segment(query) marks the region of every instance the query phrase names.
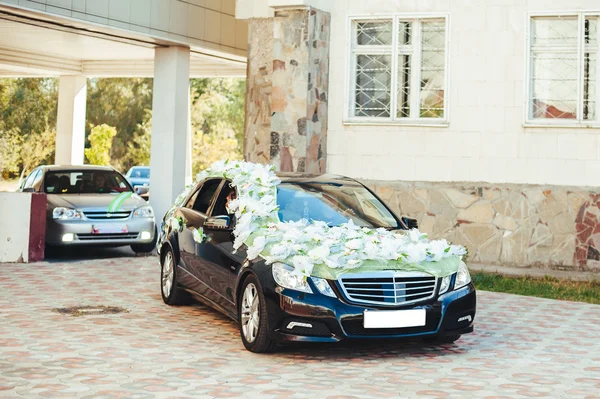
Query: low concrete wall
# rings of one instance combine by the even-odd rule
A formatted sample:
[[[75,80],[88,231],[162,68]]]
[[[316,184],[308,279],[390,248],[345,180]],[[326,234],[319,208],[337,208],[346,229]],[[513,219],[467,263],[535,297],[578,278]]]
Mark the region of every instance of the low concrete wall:
[[[600,272],[600,189],[594,188],[475,183],[448,183],[364,181],[371,188],[399,214],[414,217],[419,221],[419,228],[433,238],[443,238],[468,248],[470,261],[483,264],[509,266],[550,268],[555,269]]]
[[[0,262],[32,262],[43,260],[44,256],[46,217],[46,195],[33,193],[0,193]]]

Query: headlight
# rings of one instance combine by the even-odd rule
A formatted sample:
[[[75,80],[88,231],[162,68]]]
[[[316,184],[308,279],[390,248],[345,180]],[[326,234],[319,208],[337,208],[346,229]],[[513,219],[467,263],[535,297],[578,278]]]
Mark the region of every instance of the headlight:
[[[151,207],[149,206],[144,206],[139,208],[138,207],[135,211],[134,210],[133,217],[153,217],[153,211]]]
[[[68,220],[81,219],[81,214],[78,210],[69,208],[62,207],[58,207],[53,209],[53,219]]]
[[[315,277],[311,277],[312,280],[315,285],[321,294],[335,298],[336,296],[335,292],[334,292],[329,284],[326,279],[319,278]]]
[[[450,284],[452,275],[451,275],[444,277],[441,282],[439,293],[440,295],[448,291]]]
[[[274,263],[272,266],[272,271],[273,277],[276,283],[281,287],[309,293],[312,293],[312,291],[304,277],[294,273],[294,268],[288,265],[280,263]]]
[[[456,281],[455,279],[454,289],[458,289],[470,283],[471,281],[471,277],[466,264],[462,261],[461,260],[458,271],[456,275]]]

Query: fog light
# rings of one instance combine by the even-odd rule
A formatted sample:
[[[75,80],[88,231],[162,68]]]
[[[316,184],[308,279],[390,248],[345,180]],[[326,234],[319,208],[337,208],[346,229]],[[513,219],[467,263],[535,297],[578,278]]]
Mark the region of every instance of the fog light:
[[[151,237],[151,233],[147,231],[142,231],[141,234],[141,239],[144,240],[149,240]]]
[[[63,235],[62,240],[64,242],[72,242],[74,240],[74,236],[73,233],[68,233]]]
[[[313,327],[312,324],[308,323],[300,322],[290,322],[287,326],[286,328],[291,330],[292,329],[295,327],[311,328]]]

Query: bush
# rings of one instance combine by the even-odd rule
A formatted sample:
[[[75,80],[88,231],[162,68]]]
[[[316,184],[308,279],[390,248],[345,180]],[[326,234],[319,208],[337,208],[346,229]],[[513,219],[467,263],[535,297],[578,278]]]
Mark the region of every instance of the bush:
[[[111,156],[112,140],[117,134],[116,129],[106,124],[101,124],[103,125],[94,126],[91,131],[88,137],[90,144],[90,148],[85,149],[85,155],[89,164],[109,166],[111,161]]]

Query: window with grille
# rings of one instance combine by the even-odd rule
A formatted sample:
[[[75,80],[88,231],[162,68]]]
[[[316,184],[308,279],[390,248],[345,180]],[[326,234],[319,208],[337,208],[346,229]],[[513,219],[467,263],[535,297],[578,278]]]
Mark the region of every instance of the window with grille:
[[[392,17],[376,19],[352,19],[351,24],[352,45],[349,102],[349,118],[356,121],[407,122],[425,122],[442,123],[447,120],[447,103],[446,99],[447,85],[447,21],[446,17],[434,18],[413,18]]]
[[[530,21],[529,48],[529,93],[528,122],[552,124],[564,124],[600,122],[600,101],[598,87],[598,53],[600,41],[598,26],[599,16],[582,13],[573,15],[532,17]]]

